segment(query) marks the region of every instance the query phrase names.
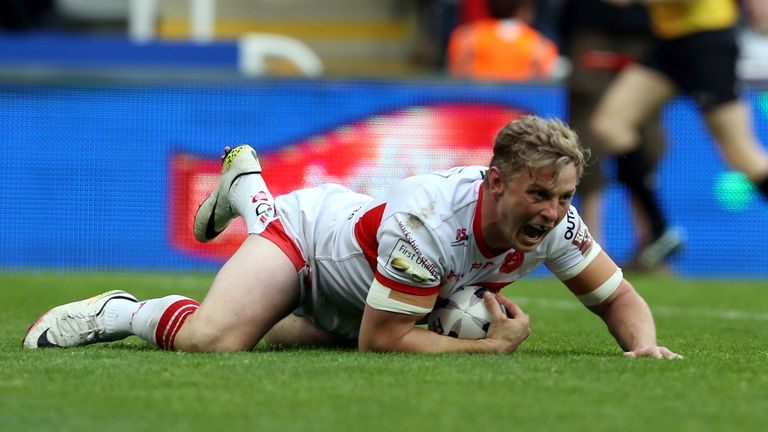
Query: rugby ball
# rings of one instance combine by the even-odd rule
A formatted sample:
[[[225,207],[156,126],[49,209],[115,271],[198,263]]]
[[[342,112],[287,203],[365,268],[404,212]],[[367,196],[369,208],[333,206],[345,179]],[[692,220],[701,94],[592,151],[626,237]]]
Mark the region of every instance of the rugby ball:
[[[483,294],[487,289],[475,286],[466,286],[455,291],[446,298],[439,298],[435,307],[428,317],[428,329],[439,334],[464,339],[480,339],[485,337],[490,325],[491,315],[483,300]],[[505,311],[504,307],[499,303],[500,310]]]

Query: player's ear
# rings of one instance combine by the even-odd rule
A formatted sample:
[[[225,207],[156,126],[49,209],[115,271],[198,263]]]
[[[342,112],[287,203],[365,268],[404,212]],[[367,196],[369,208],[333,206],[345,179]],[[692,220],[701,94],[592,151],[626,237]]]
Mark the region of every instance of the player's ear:
[[[504,184],[504,180],[500,169],[496,166],[490,166],[486,174],[488,183],[488,190],[495,196],[500,195],[503,190]]]

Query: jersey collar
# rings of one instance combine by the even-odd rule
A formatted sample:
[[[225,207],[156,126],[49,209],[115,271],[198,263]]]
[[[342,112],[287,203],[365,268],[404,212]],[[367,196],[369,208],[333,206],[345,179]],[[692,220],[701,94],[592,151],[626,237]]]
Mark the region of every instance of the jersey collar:
[[[477,202],[472,224],[475,242],[482,255],[486,258],[494,258],[506,252],[506,250],[495,250],[490,248],[483,237],[481,226],[481,218],[482,206],[484,191],[483,182],[480,182]]]

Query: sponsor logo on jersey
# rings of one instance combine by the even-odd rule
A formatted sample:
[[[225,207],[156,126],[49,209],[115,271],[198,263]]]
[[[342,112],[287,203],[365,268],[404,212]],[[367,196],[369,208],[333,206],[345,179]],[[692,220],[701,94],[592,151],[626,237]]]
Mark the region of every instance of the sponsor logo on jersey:
[[[426,258],[422,256],[421,252],[407,241],[399,238],[393,250],[388,259],[386,266],[398,273],[405,274],[410,278],[418,282],[433,282],[439,279],[437,269]]]
[[[583,256],[589,250],[592,244],[593,240],[585,224],[580,223],[577,232],[572,241],[572,243],[581,253]]]
[[[573,245],[584,255],[588,251],[592,244],[593,240],[586,226],[576,215],[573,209],[570,209],[566,216],[566,230],[564,236],[565,240],[570,240]]]
[[[476,262],[471,264],[470,267],[470,272],[483,269],[490,267],[494,265],[494,261],[486,261],[484,262]]]
[[[564,236],[565,240],[570,240],[574,237],[577,226],[577,218],[573,209],[571,208],[568,212],[566,216],[566,230]]]
[[[499,270],[503,273],[511,273],[518,269],[523,263],[525,257],[524,253],[518,251],[514,251],[506,254],[504,261],[501,266]]]
[[[463,227],[458,229],[457,228],[455,241],[451,242],[451,246],[453,247],[466,246],[469,242],[470,236],[467,231],[467,228]]]
[[[464,276],[464,274],[462,273],[456,273],[454,269],[450,269],[445,279],[444,284],[450,283],[453,280],[458,283]]]

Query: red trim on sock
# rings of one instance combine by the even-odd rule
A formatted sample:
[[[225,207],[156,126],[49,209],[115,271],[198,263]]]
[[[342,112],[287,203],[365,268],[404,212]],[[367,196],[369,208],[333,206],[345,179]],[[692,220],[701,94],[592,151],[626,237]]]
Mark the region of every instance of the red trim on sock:
[[[175,350],[175,339],[177,334],[182,327],[188,316],[197,311],[198,307],[197,305],[192,305],[181,308],[177,314],[177,318],[174,319],[172,324],[169,328],[169,330],[166,334],[164,342],[168,350]]]
[[[199,307],[199,303],[191,299],[185,299],[173,302],[163,313],[159,321],[155,331],[155,340],[158,347],[162,349],[172,350],[176,334],[187,317]],[[178,313],[185,307],[190,308],[189,313]],[[169,332],[168,328],[175,328],[175,332]]]

